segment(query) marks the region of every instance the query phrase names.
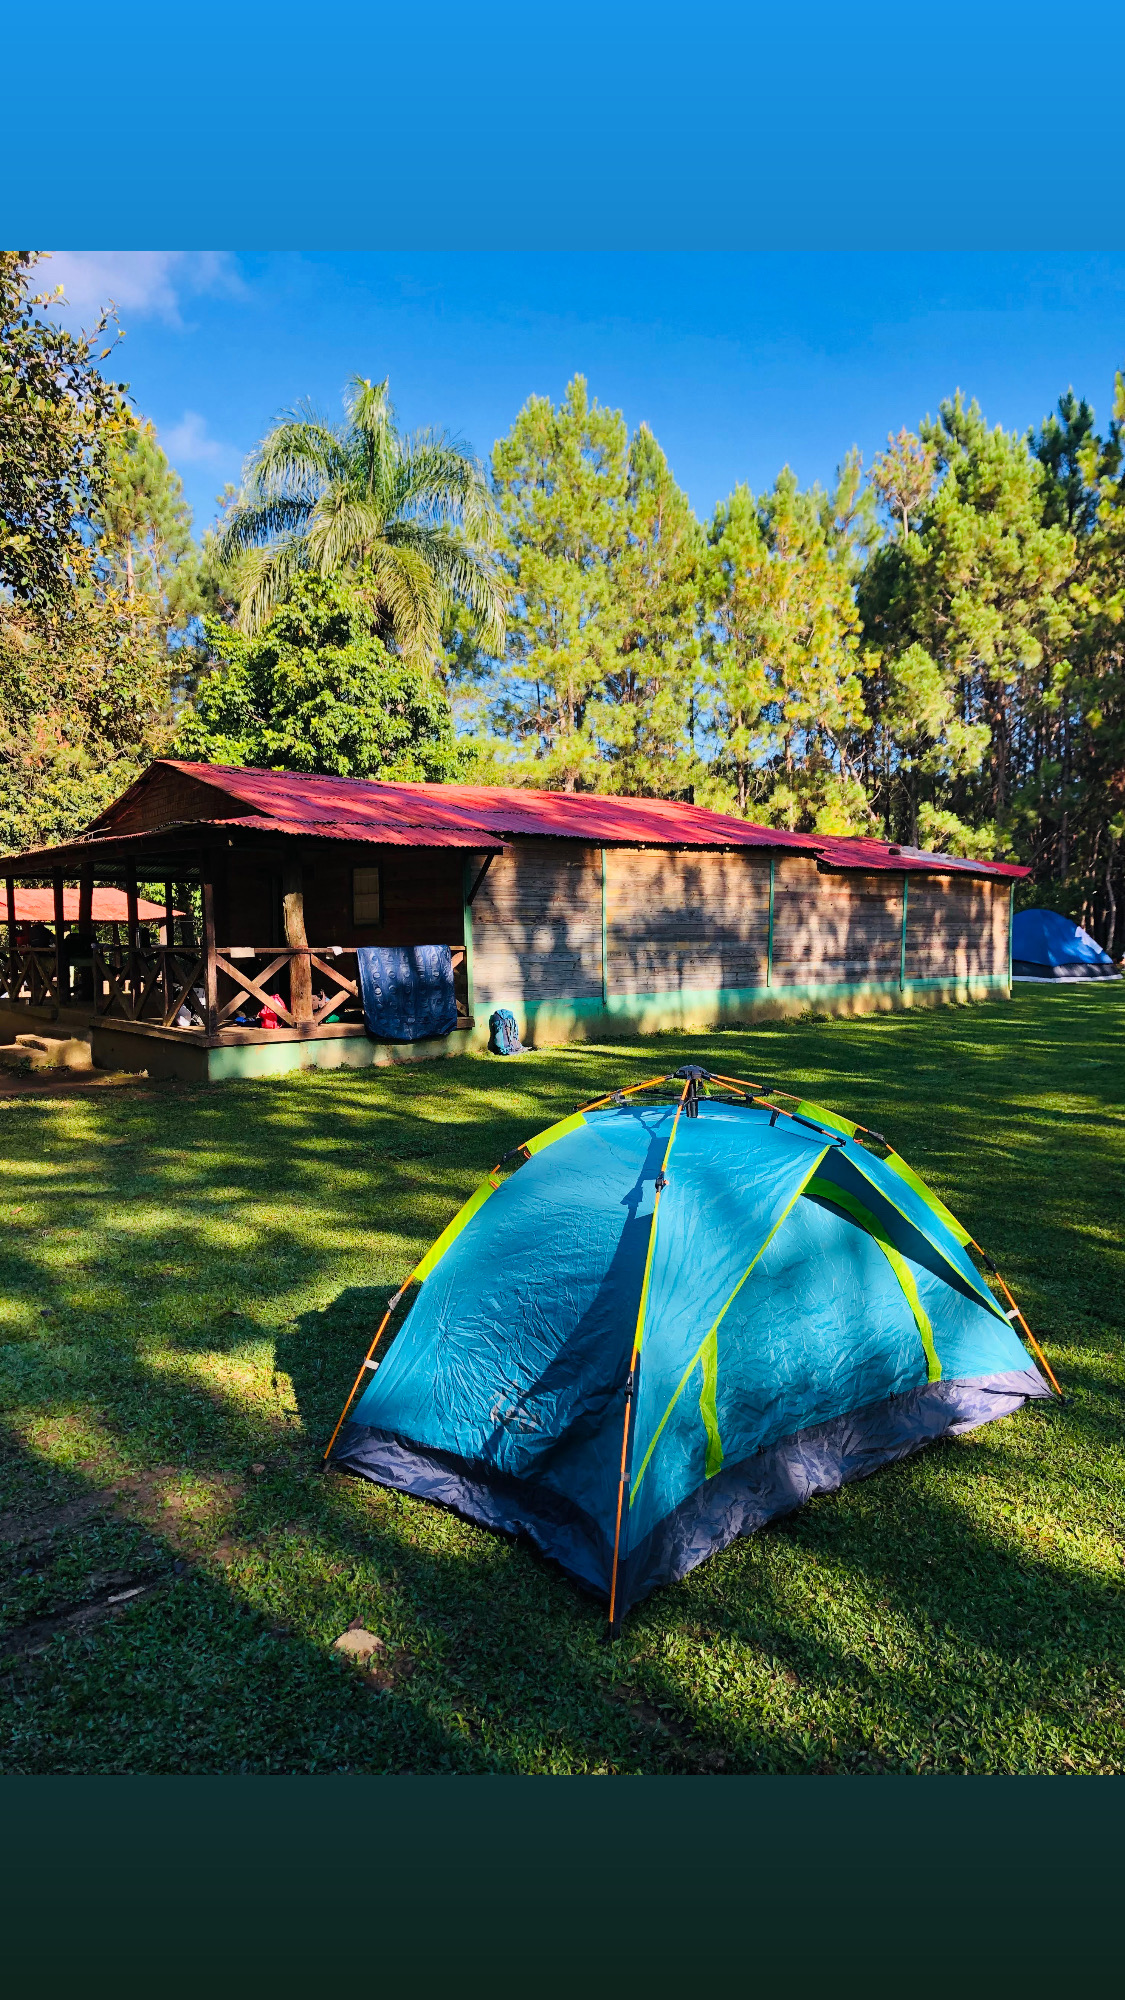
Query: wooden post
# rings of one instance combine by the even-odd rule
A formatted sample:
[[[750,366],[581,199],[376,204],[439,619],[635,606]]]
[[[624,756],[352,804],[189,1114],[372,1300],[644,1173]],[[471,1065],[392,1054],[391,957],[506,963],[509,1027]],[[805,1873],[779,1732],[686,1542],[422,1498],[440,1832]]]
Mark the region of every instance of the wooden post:
[[[908,902],[908,893],[909,877],[904,869],[903,876],[900,951],[900,991],[904,991],[906,983]]]
[[[608,1004],[607,918],[607,863],[606,850],[604,845],[601,849],[601,970],[602,1005],[605,1010]]]
[[[206,852],[201,858],[202,951],[204,963],[205,1027],[208,1037],[217,1034],[218,1026],[216,951],[212,856]]]
[[[63,872],[57,868],[53,874],[56,973],[56,1004],[59,1009],[64,1003],[64,976],[65,970],[63,952],[65,935],[64,898]]]
[[[766,987],[772,987],[774,931],[775,876],[775,857],[771,855],[769,865],[768,927],[767,946]]]
[[[136,869],[129,870],[126,883],[127,905],[127,947],[131,1012],[133,1018],[137,1018],[140,983],[138,958],[139,944],[138,893]]]
[[[165,910],[164,943],[165,949],[162,961],[162,973],[161,984],[164,1014],[167,1015],[173,995],[172,978],[168,954],[174,942],[174,922],[173,913],[174,903],[173,886],[170,881],[165,881]]]
[[[1008,998],[1012,996],[1013,975],[1012,964],[1014,920],[1014,904],[1015,884],[1014,880],[1010,883],[1009,898],[1008,927],[1008,953],[1007,978]]]
[[[83,862],[80,868],[78,934],[81,941],[81,957],[85,957],[85,941],[91,937],[93,929],[92,907],[93,895],[93,862]],[[88,978],[85,967],[81,970],[79,985],[80,995],[84,1002],[89,998],[96,1010],[100,996],[100,987],[96,954],[92,952]]]
[[[463,941],[465,952],[465,967],[467,1008],[470,1018],[475,1017],[475,992],[472,903],[470,898],[474,879],[474,857],[470,854],[465,856],[463,864]],[[358,964],[357,960],[357,984],[358,980]]]
[[[283,919],[287,944],[296,955],[290,958],[290,1009],[296,1023],[311,1023],[313,1016],[311,970],[304,915],[302,864],[299,855],[286,858],[283,870]]]
[[[9,955],[9,965],[7,981],[8,995],[11,1000],[18,1001],[20,984],[18,966],[18,955],[15,898],[15,883],[13,877],[9,876],[6,879],[6,911],[8,931]]]

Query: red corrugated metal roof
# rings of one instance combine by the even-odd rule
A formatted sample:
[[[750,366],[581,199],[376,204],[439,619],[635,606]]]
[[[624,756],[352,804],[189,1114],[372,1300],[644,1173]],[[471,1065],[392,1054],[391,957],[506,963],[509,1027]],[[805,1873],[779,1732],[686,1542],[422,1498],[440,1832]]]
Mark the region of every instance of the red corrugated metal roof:
[[[404,827],[563,837],[595,842],[689,846],[766,846],[816,852],[814,837],[756,826],[736,817],[673,801],[550,792],[518,788],[353,780],[174,762],[172,767],[266,813],[308,826],[344,818],[356,824],[372,820]]]
[[[1001,878],[1022,879],[1031,872],[1027,867],[1006,863],[972,860],[935,853],[908,846],[889,844],[861,837],[838,837],[818,840],[818,856],[827,866],[867,871],[984,873]]]
[[[1030,871],[1012,864],[964,860],[871,840],[796,833],[757,825],[736,817],[679,802],[509,788],[349,779],[164,760],[149,769],[167,767],[205,784],[252,813],[192,823],[256,826],[278,832],[412,846],[442,846],[493,849],[503,836],[552,836],[600,844],[649,845],[695,848],[763,848],[809,854],[831,867],[898,872],[944,872],[1019,879]],[[97,827],[102,837],[111,837],[113,807]]]
[[[50,888],[27,888],[17,885],[14,891],[16,922],[25,923],[39,922],[54,924],[54,891]],[[93,887],[91,920],[96,923],[128,921],[128,900],[125,891],[112,888]],[[78,923],[80,912],[80,892],[79,888],[63,887],[64,921]],[[138,896],[137,905],[140,921],[165,921],[165,907]],[[0,921],[6,917],[6,903],[0,900]],[[179,917],[185,913],[175,907],[172,915]]]

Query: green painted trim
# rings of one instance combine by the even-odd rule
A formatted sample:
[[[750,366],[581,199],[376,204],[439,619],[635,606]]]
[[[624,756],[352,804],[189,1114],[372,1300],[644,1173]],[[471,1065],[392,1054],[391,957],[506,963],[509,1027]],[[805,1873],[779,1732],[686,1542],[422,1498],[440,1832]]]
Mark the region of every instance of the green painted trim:
[[[363,1037],[319,1038],[313,1040],[279,1043],[235,1044],[204,1049],[193,1047],[204,1060],[203,1074],[210,1082],[263,1079],[308,1069],[387,1067],[466,1054],[474,1047],[473,1030],[458,1030],[449,1037],[406,1044],[382,1044]],[[168,1060],[149,1053],[155,1044],[146,1039],[142,1047],[146,1060],[158,1064]],[[175,1050],[175,1044],[159,1042],[158,1050]],[[174,1073],[162,1065],[160,1074]]]
[[[465,960],[468,1012],[475,1017],[475,993],[472,907],[468,899],[472,883],[472,857],[466,857],[463,867],[463,937],[466,956]]]
[[[902,889],[902,912],[901,923],[899,991],[905,991],[906,983],[907,935],[909,884],[909,875],[904,871]]]
[[[629,1504],[631,1509],[645,1471],[661,1434],[694,1369],[701,1361],[709,1341],[717,1339],[717,1332],[722,1319],[816,1172],[829,1150],[826,1145],[811,1163],[799,1186],[727,1299],[687,1366],[644,1455],[641,1466],[631,1490]],[[648,1273],[646,1268],[646,1293]]]
[[[700,1015],[700,1025],[717,1025],[724,1019],[736,1022],[752,1009],[768,1005],[771,1009],[848,999],[904,999],[907,1005],[914,994],[980,1000],[1008,993],[1006,974],[954,979],[936,978],[909,981],[904,993],[897,978],[875,981],[804,983],[787,986],[704,989],[679,989],[664,993],[610,994],[605,1004],[598,995],[508,1003],[528,1031],[541,1024],[549,1028],[568,1029],[578,1023],[601,1021],[610,1032],[615,1025],[635,1024],[652,1030],[690,1025],[689,1016]]]
[[[892,1269],[909,1304],[926,1356],[928,1382],[941,1380],[942,1371],[933,1338],[932,1326],[922,1305],[915,1280],[904,1258],[886,1236],[873,1213],[854,1196],[833,1182],[815,1177],[806,1187],[805,1193],[840,1207],[856,1221],[879,1245]]]
[[[601,968],[602,1002],[604,1007],[608,1000],[607,922],[607,860],[606,849],[602,846],[601,853]]]
[[[766,987],[772,987],[774,927],[775,881],[775,857],[771,854],[769,862],[768,940],[767,945]]]

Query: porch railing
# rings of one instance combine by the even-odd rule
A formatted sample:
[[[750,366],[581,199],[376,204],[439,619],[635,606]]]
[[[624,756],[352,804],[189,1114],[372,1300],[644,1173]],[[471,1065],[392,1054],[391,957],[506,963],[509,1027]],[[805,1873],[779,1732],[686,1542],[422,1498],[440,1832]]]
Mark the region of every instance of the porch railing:
[[[219,945],[214,948],[212,991],[209,997],[206,956],[201,943],[164,946],[95,945],[89,954],[64,967],[63,1005],[88,1006],[98,1018],[141,1022],[165,1028],[217,1032],[235,1025],[240,1014],[253,1026],[262,1007],[270,1009],[280,1026],[295,1029],[321,1026],[333,1015],[359,1023],[362,1018],[355,947],[331,946],[300,948]],[[54,946],[36,946],[5,954],[7,996],[38,1006],[60,1001]],[[469,1025],[466,955],[464,946],[451,947],[459,1024]],[[294,960],[308,960],[308,976],[293,980]]]

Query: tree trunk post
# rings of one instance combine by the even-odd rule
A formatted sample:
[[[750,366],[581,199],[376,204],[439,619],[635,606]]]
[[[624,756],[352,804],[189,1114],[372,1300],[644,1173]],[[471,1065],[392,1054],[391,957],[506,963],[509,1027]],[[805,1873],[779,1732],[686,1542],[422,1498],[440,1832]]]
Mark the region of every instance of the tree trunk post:
[[[65,972],[64,955],[65,929],[63,872],[57,868],[53,873],[56,979],[56,1005],[60,1010],[64,1003],[64,976]]]
[[[129,971],[130,1001],[132,1018],[137,1019],[139,1000],[139,939],[138,888],[136,871],[134,867],[128,873],[126,886],[127,904],[127,947]]]
[[[14,1001],[18,1001],[20,984],[19,978],[17,932],[15,901],[15,881],[11,875],[5,878],[6,898],[6,916],[8,932],[9,962],[8,976],[6,982],[9,998]]]
[[[83,862],[80,867],[78,932],[80,940],[87,940],[92,936],[93,926],[92,908],[94,883],[92,862]],[[88,970],[83,966],[80,976],[80,989],[83,1002],[90,1001],[96,1009],[100,996],[100,986],[96,954],[91,950],[91,963]],[[86,954],[84,941],[79,948],[84,961]]]
[[[204,962],[205,1030],[209,1037],[218,1033],[216,945],[214,909],[213,864],[210,853],[205,853],[201,860],[202,953]]]
[[[303,892],[303,874],[300,856],[286,857],[283,872],[283,919],[287,945],[295,954],[290,960],[290,1009],[297,1024],[311,1023],[313,1016],[311,967],[305,924]]]

